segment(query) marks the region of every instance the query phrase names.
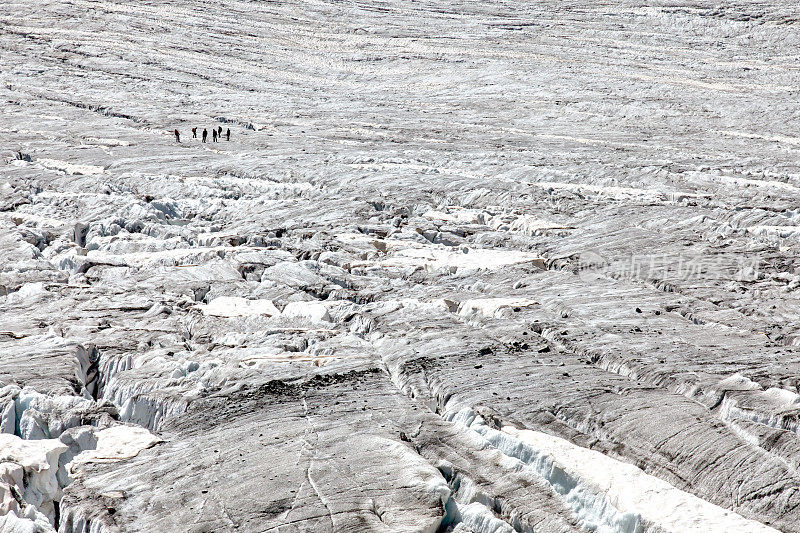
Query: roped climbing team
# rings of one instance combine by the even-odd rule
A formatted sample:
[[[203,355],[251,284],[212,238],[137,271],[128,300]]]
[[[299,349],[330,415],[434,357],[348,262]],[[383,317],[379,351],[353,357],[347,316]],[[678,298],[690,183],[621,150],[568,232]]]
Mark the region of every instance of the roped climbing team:
[[[222,125],[217,128],[212,128],[212,142],[217,142],[221,138],[223,134],[222,129]],[[207,142],[208,133],[207,129],[203,129],[202,134],[202,142],[205,143]],[[173,133],[177,142],[180,143],[180,133],[178,129],[175,129]],[[231,131],[229,127],[225,133],[226,141],[230,141]],[[193,126],[192,130],[192,137],[197,139],[197,128]]]

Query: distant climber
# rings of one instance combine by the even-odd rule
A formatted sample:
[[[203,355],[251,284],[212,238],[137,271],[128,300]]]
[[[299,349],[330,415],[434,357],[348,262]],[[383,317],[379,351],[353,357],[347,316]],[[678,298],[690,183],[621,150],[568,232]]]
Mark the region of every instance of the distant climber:
[[[218,142],[218,136],[217,131],[216,129],[212,129],[212,141],[214,142]]]
[[[198,128],[194,127],[192,129],[193,138],[197,138],[197,129]]]
[[[179,129],[175,129],[174,131],[174,135],[176,139],[177,142],[180,143],[180,134],[178,130]]]
[[[226,141],[230,141],[230,137],[231,133],[230,129],[228,128],[226,132]]]
[[[222,135],[222,128],[223,130],[222,126],[219,126],[217,131],[218,137],[221,137]]]
[[[206,144],[207,140],[208,133],[206,129],[204,129],[202,133],[202,142]]]

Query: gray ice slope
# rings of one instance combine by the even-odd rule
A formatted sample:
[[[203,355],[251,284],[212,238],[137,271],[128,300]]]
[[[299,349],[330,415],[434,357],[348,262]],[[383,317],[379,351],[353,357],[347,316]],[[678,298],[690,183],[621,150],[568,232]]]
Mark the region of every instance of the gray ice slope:
[[[0,253],[0,528],[4,531],[382,531],[535,532],[800,531],[798,351],[800,216],[797,6],[790,2],[364,2],[162,2],[11,0],[0,5]],[[189,131],[220,126],[232,129],[232,142],[200,144]]]

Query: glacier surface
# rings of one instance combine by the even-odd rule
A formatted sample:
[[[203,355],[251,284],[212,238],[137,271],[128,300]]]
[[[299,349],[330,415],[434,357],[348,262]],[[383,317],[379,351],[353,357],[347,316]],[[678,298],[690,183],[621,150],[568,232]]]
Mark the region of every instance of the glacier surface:
[[[797,5],[787,0],[614,2],[328,1],[7,0],[0,4],[0,486],[0,532],[29,533],[324,531],[632,533],[800,531],[800,206]],[[202,143],[202,131],[231,129],[231,140]]]

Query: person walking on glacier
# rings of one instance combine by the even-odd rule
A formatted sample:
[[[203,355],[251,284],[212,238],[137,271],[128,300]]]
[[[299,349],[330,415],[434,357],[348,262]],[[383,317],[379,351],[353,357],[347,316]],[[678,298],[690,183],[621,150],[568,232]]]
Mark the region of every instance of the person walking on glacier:
[[[197,138],[197,127],[193,127],[192,130],[193,138]]]
[[[174,131],[174,135],[176,139],[177,142],[180,143],[180,134],[178,130],[179,129],[175,129]]]
[[[214,142],[218,142],[218,136],[217,131],[216,129],[212,129],[212,141]]]
[[[222,135],[222,126],[219,126],[218,129],[217,134],[220,139]]]
[[[230,138],[231,132],[229,128],[227,128],[226,135],[226,141],[230,141]]]
[[[202,142],[206,144],[207,140],[208,133],[206,129],[204,129],[202,133]]]

